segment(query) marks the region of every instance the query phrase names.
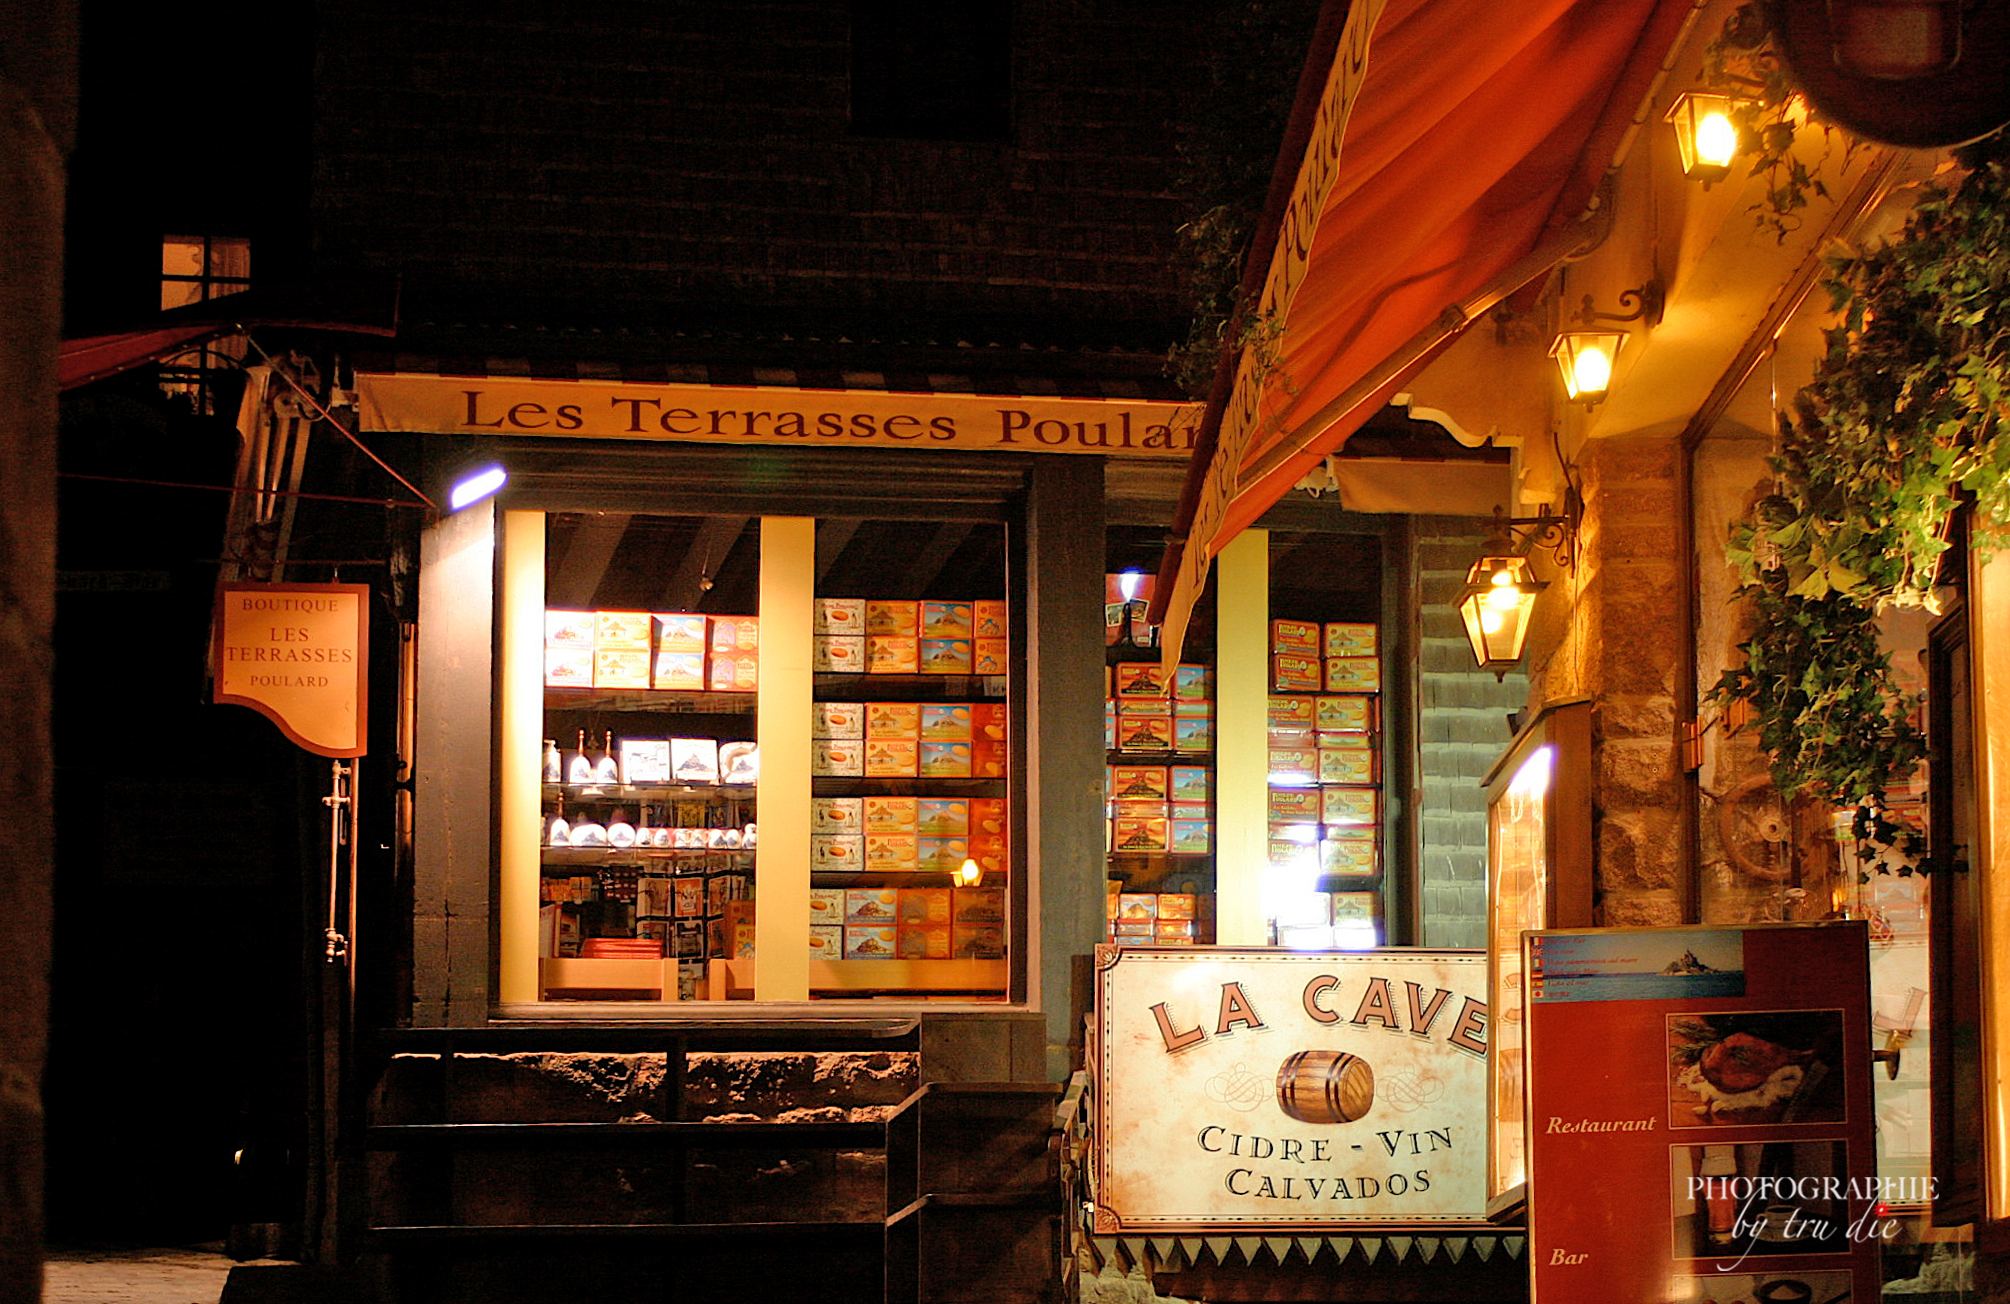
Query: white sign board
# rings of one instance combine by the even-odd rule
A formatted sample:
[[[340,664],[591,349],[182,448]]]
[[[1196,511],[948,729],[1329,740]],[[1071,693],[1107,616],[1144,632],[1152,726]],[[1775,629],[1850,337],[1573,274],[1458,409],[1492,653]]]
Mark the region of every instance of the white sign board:
[[[1317,953],[1196,947],[1141,949],[1098,947],[1096,1000],[1095,1227],[1098,1232],[1483,1222],[1485,1201],[1487,972],[1484,952],[1396,949],[1356,953]]]

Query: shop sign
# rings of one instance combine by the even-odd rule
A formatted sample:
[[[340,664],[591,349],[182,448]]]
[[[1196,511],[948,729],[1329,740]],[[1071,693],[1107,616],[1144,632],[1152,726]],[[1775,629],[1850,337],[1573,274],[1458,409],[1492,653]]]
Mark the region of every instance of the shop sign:
[[[848,390],[817,390],[776,386],[715,386],[507,377],[468,378],[406,373],[356,375],[363,431],[627,439],[787,446],[1097,454],[1126,457],[1184,459],[1191,450],[1200,407],[1192,404],[1123,400]]]
[[[1688,1304],[1737,1299],[1819,1301],[1878,1298],[1878,1247],[1902,1233],[1887,1208],[1930,1199],[1930,1177],[1880,1175],[1874,1140],[1867,928],[1860,922],[1524,932],[1528,1083],[1528,1227],[1534,1304],[1644,1300]]]
[[[226,583],[218,596],[213,674],[213,701],[247,706],[270,718],[291,741],[311,752],[328,757],[353,757],[365,754],[369,586],[365,585]]]
[[[1137,949],[1103,946],[1097,952],[1096,1022],[1095,1225],[1097,1232],[1373,1226],[1482,1222],[1485,1202],[1487,973],[1485,953],[1395,949],[1351,954],[1208,948]]]

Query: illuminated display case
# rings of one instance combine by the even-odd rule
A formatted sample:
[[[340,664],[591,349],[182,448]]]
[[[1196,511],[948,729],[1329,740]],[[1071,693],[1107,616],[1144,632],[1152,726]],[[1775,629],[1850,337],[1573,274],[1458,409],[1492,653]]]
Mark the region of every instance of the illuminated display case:
[[[1488,833],[1488,943],[1491,1016],[1488,1043],[1489,1110],[1488,1213],[1495,1216],[1510,1216],[1524,1204],[1526,1173],[1524,1113],[1526,1095],[1524,1025],[1526,990],[1519,957],[1523,930],[1588,927],[1592,924],[1590,752],[1590,702],[1572,701],[1551,705],[1519,731],[1485,779]]]

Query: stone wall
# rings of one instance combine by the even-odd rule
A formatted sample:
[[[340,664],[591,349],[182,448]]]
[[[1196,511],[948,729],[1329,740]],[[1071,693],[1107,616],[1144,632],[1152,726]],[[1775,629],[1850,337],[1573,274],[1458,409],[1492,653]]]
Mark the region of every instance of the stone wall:
[[[1420,945],[1479,948],[1486,946],[1487,832],[1482,781],[1513,735],[1508,719],[1527,699],[1527,679],[1518,667],[1502,679],[1477,668],[1455,606],[1468,570],[1486,542],[1487,528],[1470,517],[1419,517],[1414,522],[1412,567],[1419,623],[1416,700],[1418,704],[1417,781],[1414,792],[1421,901]]]
[[[9,830],[7,855],[0,864],[0,1299],[32,1301],[41,1296],[44,1156],[41,1096],[47,1032],[51,868],[53,859],[50,699],[54,604],[56,361],[61,315],[61,236],[66,155],[72,143],[75,85],[74,6],[62,0],[0,4],[6,37],[0,40],[0,226],[9,236],[0,246],[0,725],[8,744],[0,753],[0,818]]]
[[[1597,702],[1593,723],[1595,888],[1600,926],[1648,926],[1683,923],[1686,896],[1681,807],[1688,798],[1676,741],[1675,698],[1682,640],[1680,590],[1686,578],[1680,555],[1679,441],[1672,437],[1595,440],[1585,458],[1587,517],[1582,537],[1585,586],[1578,603],[1588,623],[1591,678]]]

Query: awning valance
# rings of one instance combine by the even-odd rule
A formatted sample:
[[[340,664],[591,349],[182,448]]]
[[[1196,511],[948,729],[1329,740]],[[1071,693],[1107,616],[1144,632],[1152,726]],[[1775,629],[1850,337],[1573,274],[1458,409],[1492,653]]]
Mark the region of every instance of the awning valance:
[[[1314,134],[1299,168],[1299,204],[1309,177],[1331,173],[1309,242],[1301,222],[1288,218],[1273,263],[1303,260],[1281,315],[1268,294],[1263,334],[1278,341],[1271,361],[1256,367],[1246,358],[1219,412],[1210,465],[1190,475],[1161,583],[1166,642],[1174,656],[1211,557],[1335,448],[1477,316],[1584,244],[1583,218],[1641,118],[1648,94],[1698,7],[1694,0],[1533,0],[1512,5],[1450,0],[1356,1],[1349,26],[1373,19],[1372,30],[1343,35],[1321,113],[1346,123],[1337,148]],[[1352,82],[1336,72],[1352,58],[1366,63]]]

